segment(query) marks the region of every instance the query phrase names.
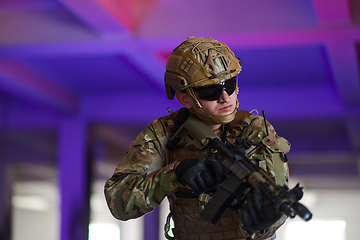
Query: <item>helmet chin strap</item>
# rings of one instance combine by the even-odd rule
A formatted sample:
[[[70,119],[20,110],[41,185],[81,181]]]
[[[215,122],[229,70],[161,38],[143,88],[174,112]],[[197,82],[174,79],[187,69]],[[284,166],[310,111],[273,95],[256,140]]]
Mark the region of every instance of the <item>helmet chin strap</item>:
[[[230,122],[234,119],[236,114],[238,110],[239,104],[238,100],[236,100],[236,106],[233,112],[228,115],[224,116],[214,116],[209,113],[201,104],[198,100],[192,88],[187,88],[186,90],[189,95],[191,96],[195,103],[197,109],[198,108],[199,109],[201,114],[204,119],[209,121],[215,124],[225,124]],[[190,112],[193,114],[196,112],[192,109],[190,109]],[[239,91],[237,87],[236,89],[236,93],[237,95]]]

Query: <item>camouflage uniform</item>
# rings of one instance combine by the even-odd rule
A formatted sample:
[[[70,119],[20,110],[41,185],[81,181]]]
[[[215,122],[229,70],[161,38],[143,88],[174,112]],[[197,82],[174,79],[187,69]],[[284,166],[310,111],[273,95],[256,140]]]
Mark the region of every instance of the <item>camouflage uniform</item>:
[[[151,122],[148,126],[134,141],[122,160],[117,167],[112,177],[106,182],[105,191],[107,202],[111,212],[115,218],[122,220],[137,218],[151,211],[162,202],[165,197],[169,199],[175,225],[175,233],[177,240],[230,239],[264,239],[270,237],[286,219],[282,218],[265,232],[259,233],[249,233],[243,229],[236,215],[240,210],[227,209],[215,226],[200,219],[199,215],[203,208],[204,202],[201,198],[177,198],[176,191],[186,188],[177,179],[174,169],[180,161],[190,158],[208,157],[212,155],[208,148],[198,149],[191,147],[179,147],[169,151],[166,146],[174,132],[169,123],[174,121],[178,111],[167,116],[161,117]],[[251,159],[260,167],[267,171],[277,183],[287,185],[288,179],[288,171],[287,164],[281,161],[280,152],[287,153],[290,148],[289,142],[277,135],[272,125],[268,123],[269,136],[266,136],[264,120],[261,116],[252,115],[245,111],[238,111],[234,120],[229,124],[228,135],[234,135],[242,139],[247,137],[255,143],[263,146],[255,149]]]

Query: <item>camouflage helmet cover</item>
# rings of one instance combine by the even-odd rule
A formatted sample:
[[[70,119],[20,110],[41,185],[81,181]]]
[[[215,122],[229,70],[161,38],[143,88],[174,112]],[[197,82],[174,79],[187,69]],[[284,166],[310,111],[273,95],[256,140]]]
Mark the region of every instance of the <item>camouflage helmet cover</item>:
[[[211,38],[203,38],[191,37],[184,40],[178,47],[174,49],[169,57],[166,65],[165,82],[167,97],[172,100],[174,97],[174,91],[182,91],[190,87],[199,87],[222,82],[238,75],[242,69],[240,60],[236,58],[233,52],[223,43]]]

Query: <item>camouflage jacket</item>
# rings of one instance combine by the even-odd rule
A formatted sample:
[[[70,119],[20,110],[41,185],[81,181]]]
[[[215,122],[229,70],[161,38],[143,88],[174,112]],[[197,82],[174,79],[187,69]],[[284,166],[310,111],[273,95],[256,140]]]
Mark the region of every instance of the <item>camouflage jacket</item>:
[[[169,125],[175,118],[178,111],[167,116],[161,117],[151,122],[138,136],[134,141],[117,167],[113,175],[105,184],[105,195],[110,210],[114,217],[121,220],[126,220],[139,217],[153,210],[153,208],[159,205],[165,197],[171,196],[176,191],[184,187],[177,179],[174,169],[179,162],[184,159],[190,157],[203,157],[208,154],[206,149],[199,150],[179,149],[175,150],[176,154],[174,152],[167,149],[166,145],[174,133],[172,129]],[[238,111],[234,120],[229,124],[228,135],[234,135],[241,139],[246,137],[257,144],[262,143],[264,147],[255,149],[254,154],[250,157],[257,165],[269,173],[278,184],[287,184],[288,178],[288,171],[286,163],[282,163],[280,157],[280,152],[287,153],[290,148],[289,142],[283,138],[278,136],[270,123],[267,124],[269,135],[266,134],[264,119],[260,116],[256,115],[252,115],[245,111]],[[281,162],[280,165],[275,165],[274,162]],[[274,227],[279,227],[281,223]]]

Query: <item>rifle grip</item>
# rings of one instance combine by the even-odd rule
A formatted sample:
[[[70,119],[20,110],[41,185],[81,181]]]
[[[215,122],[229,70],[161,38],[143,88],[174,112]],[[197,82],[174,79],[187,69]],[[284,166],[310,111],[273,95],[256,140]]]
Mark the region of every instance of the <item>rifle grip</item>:
[[[200,217],[204,220],[213,224],[216,224],[226,209],[231,203],[235,198],[235,195],[234,195],[228,191],[220,187],[212,197],[209,202],[205,205],[204,210],[200,213]]]

